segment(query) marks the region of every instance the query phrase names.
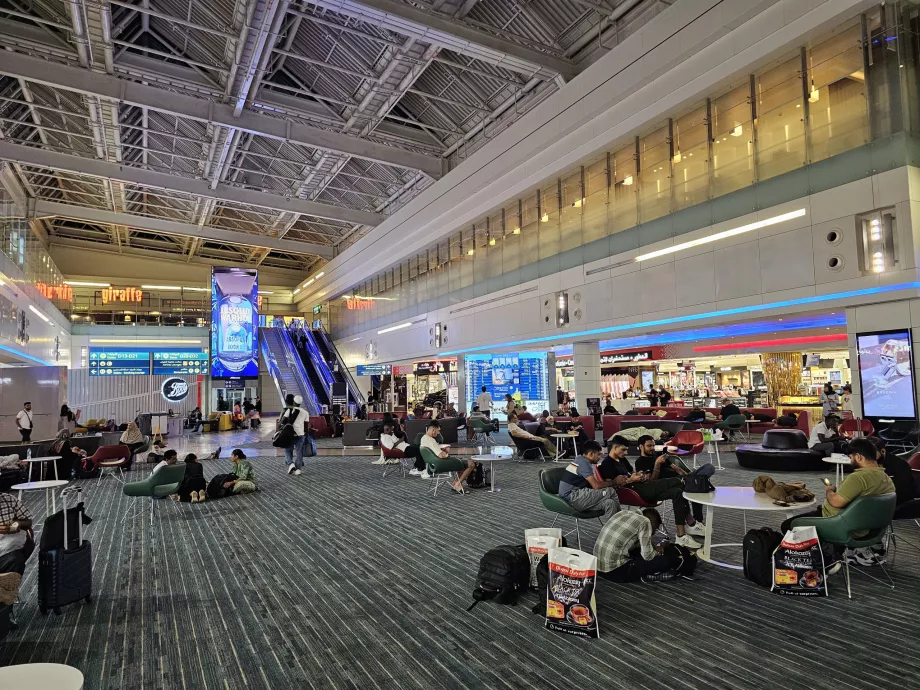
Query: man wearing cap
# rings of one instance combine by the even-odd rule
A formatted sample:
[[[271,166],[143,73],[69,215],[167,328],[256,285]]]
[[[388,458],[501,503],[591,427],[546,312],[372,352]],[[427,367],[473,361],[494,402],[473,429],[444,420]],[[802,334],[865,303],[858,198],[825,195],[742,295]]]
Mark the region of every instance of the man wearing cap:
[[[305,440],[305,427],[309,417],[309,412],[302,407],[303,399],[299,394],[293,397],[293,404],[286,407],[279,420],[279,428],[288,423],[292,424],[295,436],[291,444],[285,448],[285,454],[288,474],[301,475],[301,469],[303,465],[303,448]]]

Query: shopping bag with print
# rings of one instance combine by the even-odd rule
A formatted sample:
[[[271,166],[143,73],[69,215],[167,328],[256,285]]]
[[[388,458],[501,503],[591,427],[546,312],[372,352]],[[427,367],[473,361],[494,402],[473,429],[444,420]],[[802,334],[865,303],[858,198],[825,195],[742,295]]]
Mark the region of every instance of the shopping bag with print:
[[[545,628],[563,632],[585,638],[599,638],[599,628],[595,595],[597,568],[597,560],[595,556],[575,549],[563,548],[552,548],[548,554],[549,575],[546,594],[546,609]]]
[[[826,576],[824,559],[816,529],[812,526],[793,527],[785,533],[782,541],[773,554],[773,582],[771,591],[786,595],[805,596],[827,596]]]
[[[525,530],[525,543],[530,563],[530,587],[535,589],[538,585],[537,578],[537,567],[542,557],[548,553],[550,548],[557,548],[562,546],[562,528],[534,528]]]

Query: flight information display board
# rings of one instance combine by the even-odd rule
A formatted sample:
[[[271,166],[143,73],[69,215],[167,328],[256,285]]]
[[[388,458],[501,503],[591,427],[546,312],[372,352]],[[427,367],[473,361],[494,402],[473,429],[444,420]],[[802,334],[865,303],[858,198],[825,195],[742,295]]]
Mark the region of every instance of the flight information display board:
[[[112,376],[135,375],[150,375],[150,350],[90,348],[89,359],[90,376]]]
[[[147,349],[125,348],[89,348],[89,362],[90,376],[154,375],[195,375],[208,373],[209,359],[207,351],[184,350],[178,348],[153,351]]]
[[[188,375],[207,374],[209,359],[207,352],[197,351],[153,351],[153,375]]]
[[[504,407],[503,399],[507,393],[537,413],[547,408],[549,397],[546,353],[506,353],[498,355],[469,355],[465,356],[466,378],[466,400],[470,410],[484,385],[492,397],[494,408]]]

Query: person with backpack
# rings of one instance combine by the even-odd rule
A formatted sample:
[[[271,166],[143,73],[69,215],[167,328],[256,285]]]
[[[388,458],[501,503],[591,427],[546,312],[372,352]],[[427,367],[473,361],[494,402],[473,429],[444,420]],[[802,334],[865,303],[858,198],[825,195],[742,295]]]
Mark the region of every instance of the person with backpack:
[[[669,580],[679,575],[690,578],[696,563],[696,556],[688,550],[676,545],[663,543],[657,547],[653,546],[652,535],[661,527],[661,517],[655,509],[646,508],[642,512],[622,511],[611,517],[602,527],[595,544],[594,553],[598,561],[597,571],[600,576],[611,581],[623,583],[641,580],[646,583]]]
[[[558,495],[577,511],[603,510],[608,517],[620,511],[620,503],[612,481],[599,479],[595,472],[595,467],[601,459],[601,445],[595,441],[588,441],[582,447],[583,454],[575,458],[566,468],[566,472],[560,480]]]
[[[279,422],[279,428],[289,423],[294,428],[291,443],[284,448],[288,475],[301,475],[303,464],[303,449],[306,436],[305,427],[309,414],[302,406],[303,400],[301,396],[288,396],[290,403],[282,413]]]

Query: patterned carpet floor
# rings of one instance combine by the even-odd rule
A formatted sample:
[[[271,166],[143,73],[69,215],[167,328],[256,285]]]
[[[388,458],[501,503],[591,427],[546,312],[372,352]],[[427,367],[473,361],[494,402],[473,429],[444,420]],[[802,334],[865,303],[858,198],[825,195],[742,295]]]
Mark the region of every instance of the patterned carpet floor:
[[[810,600],[778,596],[747,582],[739,571],[700,564],[698,581],[619,585],[601,581],[597,594],[602,639],[589,641],[547,631],[529,608],[538,600],[534,592],[513,608],[486,602],[467,613],[480,556],[493,545],[522,543],[524,529],[553,523],[537,497],[538,464],[496,464],[498,493],[426,494],[428,483],[416,478],[388,477],[365,456],[325,455],[309,459],[303,476],[287,477],[267,430],[219,435],[225,456],[235,444],[254,457],[260,492],[196,505],[159,501],[153,528],[145,511],[127,522],[122,517],[132,504],[114,480],[86,482],[85,499],[94,522],[85,531],[94,548],[94,602],[66,607],[61,616],[41,616],[36,605],[36,557],[27,566],[17,629],[0,644],[0,665],[57,661],[83,670],[87,690],[145,689],[456,688],[773,688],[790,686],[819,688],[920,687],[920,553],[906,543],[920,544],[920,530],[913,523],[896,528],[901,542],[893,569],[894,591],[855,574],[853,600],[847,600],[842,573],[830,580],[831,598]],[[716,542],[738,542],[743,535],[741,513],[722,510],[714,524]],[[716,485],[750,485],[756,473],[739,469],[733,455],[725,452]],[[205,451],[214,441],[208,435],[182,440],[178,450]],[[748,526],[779,524],[780,515],[748,515]],[[583,546],[590,550],[599,527],[596,521],[583,527]],[[229,470],[229,460],[205,461],[206,476]],[[796,475],[818,492],[821,474]],[[720,556],[740,563],[740,550],[724,549]],[[41,515],[43,498],[32,495],[28,505]],[[150,470],[145,467],[132,472],[138,479]]]

